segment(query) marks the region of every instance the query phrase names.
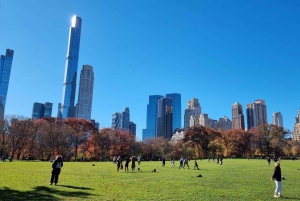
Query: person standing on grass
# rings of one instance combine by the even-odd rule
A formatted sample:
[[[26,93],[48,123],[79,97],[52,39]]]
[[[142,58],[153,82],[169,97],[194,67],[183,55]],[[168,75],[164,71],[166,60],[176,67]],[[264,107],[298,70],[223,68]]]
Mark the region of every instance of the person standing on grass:
[[[137,157],[138,163],[139,166],[141,163],[141,156],[139,156]]]
[[[270,166],[271,158],[269,157],[267,157],[268,166]]]
[[[196,160],[195,159],[194,165],[194,169],[198,168],[197,169],[199,170],[198,164]]]
[[[165,163],[166,159],[164,155],[162,157],[162,167],[166,166],[165,165]]]
[[[134,156],[132,156],[131,161],[131,166],[133,172],[135,168],[135,165],[136,157]]]
[[[58,155],[52,164],[52,174],[50,182],[50,185],[52,185],[54,181],[55,185],[57,185],[58,181],[58,178],[61,171],[62,166],[63,168],[63,163],[62,156]]]
[[[281,175],[281,171],[280,164],[281,163],[277,162],[276,161],[273,175],[271,178],[271,182],[273,180],[275,180],[276,188],[275,187],[274,197],[277,198],[282,198],[282,192],[281,177],[282,179]]]
[[[121,166],[122,163],[121,156],[118,156],[117,161],[116,159],[117,167],[117,171],[118,173]]]
[[[171,162],[172,166],[170,166],[175,168],[175,159],[173,158]]]
[[[128,172],[128,168],[130,160],[127,156],[125,159],[125,172]]]

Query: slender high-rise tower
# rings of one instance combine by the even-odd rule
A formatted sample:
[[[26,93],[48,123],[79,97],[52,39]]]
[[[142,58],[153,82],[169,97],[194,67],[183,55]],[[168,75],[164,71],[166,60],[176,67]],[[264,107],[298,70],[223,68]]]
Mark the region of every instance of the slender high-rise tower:
[[[142,134],[142,140],[144,140],[148,138],[154,138],[158,135],[156,135],[157,127],[157,110],[158,100],[164,97],[161,95],[150,95],[149,98],[149,103],[147,106],[147,114],[146,125],[146,129],[143,129]]]
[[[8,49],[6,51],[6,55],[1,55],[0,66],[0,100],[2,103],[4,109],[3,111],[4,113],[6,102],[6,100],[8,89],[12,64],[14,52],[14,50]],[[1,115],[2,117],[2,114]]]
[[[245,130],[244,116],[243,113],[242,105],[237,102],[235,102],[232,106],[232,129],[241,129]]]
[[[166,97],[167,98],[162,98],[158,100],[158,104],[157,109],[158,107],[157,114],[157,134],[156,138],[159,137],[163,137],[169,140],[171,139],[173,132],[174,129],[172,128],[173,112],[173,99]]]
[[[173,111],[172,122],[172,133],[174,133],[176,129],[181,128],[181,94],[177,93],[172,93],[170,94],[166,94],[166,98],[171,98],[173,103],[173,108],[172,113]]]
[[[75,117],[84,119],[89,120],[91,119],[92,104],[93,92],[94,80],[94,76],[93,67],[88,65],[84,65],[81,71],[80,78],[79,91],[78,98],[78,102],[76,106],[76,113]]]
[[[277,126],[279,127],[283,127],[283,119],[281,113],[282,112],[274,112],[272,115],[272,124]]]
[[[60,111],[57,116],[63,118],[74,117],[75,115],[75,104],[76,82],[78,65],[79,53],[80,43],[81,29],[82,19],[79,17],[75,15],[72,19],[72,24],[70,28],[69,35],[68,49],[67,51],[65,71],[63,87],[62,99]]]

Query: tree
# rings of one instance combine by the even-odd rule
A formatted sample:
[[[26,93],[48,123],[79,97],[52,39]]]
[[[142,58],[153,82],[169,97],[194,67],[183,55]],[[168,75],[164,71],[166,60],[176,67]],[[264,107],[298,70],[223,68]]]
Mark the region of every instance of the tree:
[[[73,129],[73,132],[69,134],[71,135],[69,137],[75,149],[75,161],[77,161],[77,153],[79,145],[84,142],[87,138],[87,135],[93,131],[94,130],[94,126],[91,121],[83,119],[75,118],[68,118],[63,122],[71,128]]]
[[[133,135],[128,132],[125,132],[117,129],[113,129],[112,142],[111,141],[110,154],[112,156],[128,156],[132,155],[133,151],[134,151],[135,139]]]
[[[213,131],[213,130],[200,125],[200,126],[191,127],[189,130],[187,130],[184,136],[183,141],[185,144],[189,144],[195,148],[195,150],[199,150],[201,149],[205,157],[207,158],[209,150],[209,147],[210,143],[218,137],[219,133],[220,132]]]

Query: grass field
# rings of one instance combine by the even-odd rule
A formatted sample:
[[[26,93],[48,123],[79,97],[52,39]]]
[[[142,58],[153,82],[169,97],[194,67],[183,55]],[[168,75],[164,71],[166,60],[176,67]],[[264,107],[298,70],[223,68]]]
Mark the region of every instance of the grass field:
[[[198,160],[200,170],[193,170],[194,163],[190,160],[190,165],[191,169],[178,169],[179,162],[175,161],[176,168],[171,168],[171,162],[167,160],[165,168],[161,167],[161,162],[142,162],[139,167],[141,171],[125,173],[124,170],[117,172],[116,167],[112,162],[65,162],[57,186],[49,185],[51,169],[51,163],[47,162],[27,162],[17,161],[0,163],[0,200],[55,200],[169,200],[240,200],[274,200],[273,195],[275,187],[274,181],[270,181],[274,167],[274,161],[269,168],[266,160],[228,159],[224,159],[223,165],[218,165],[214,162],[205,160]],[[284,200],[300,200],[300,161],[283,160],[281,163],[282,175],[287,179],[282,181]],[[154,168],[158,169],[156,173],[151,173]],[[197,177],[200,173],[203,177]]]

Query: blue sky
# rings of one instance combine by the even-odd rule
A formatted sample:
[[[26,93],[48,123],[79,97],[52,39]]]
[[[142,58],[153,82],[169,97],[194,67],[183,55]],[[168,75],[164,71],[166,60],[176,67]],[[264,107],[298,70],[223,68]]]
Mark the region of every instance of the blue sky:
[[[251,103],[258,99],[265,99],[267,107],[268,120],[271,124],[272,112],[281,111],[285,128],[293,130],[294,119],[300,106],[299,100],[300,52],[300,1],[259,0],[247,1],[231,0],[161,1],[157,0],[145,1],[134,0],[128,1],[68,0],[39,1],[33,0],[0,0],[0,54],[4,54],[7,47],[15,51],[9,86],[5,113],[31,117],[33,102],[53,102],[53,116],[57,115],[57,104],[62,100],[62,88],[68,39],[68,34],[72,16],[76,14],[82,18],[82,29],[78,73],[84,64],[93,65],[95,76],[92,118],[99,122],[101,127],[110,127],[112,112],[120,112],[126,107],[130,108],[131,120],[137,124],[137,138],[141,139],[142,131],[146,126],[146,108],[149,95],[173,93],[182,93],[182,127],[184,110],[189,99],[198,97],[203,113],[208,113],[210,118],[217,119],[224,116],[231,118],[231,106],[236,101],[243,105],[245,115],[246,104]]]

